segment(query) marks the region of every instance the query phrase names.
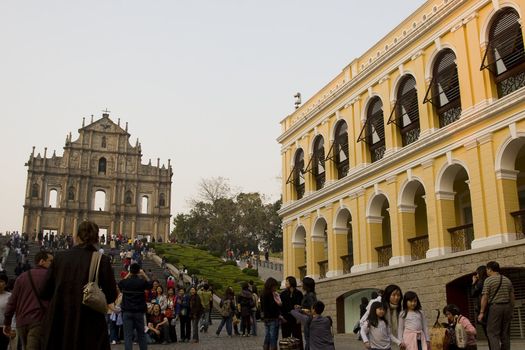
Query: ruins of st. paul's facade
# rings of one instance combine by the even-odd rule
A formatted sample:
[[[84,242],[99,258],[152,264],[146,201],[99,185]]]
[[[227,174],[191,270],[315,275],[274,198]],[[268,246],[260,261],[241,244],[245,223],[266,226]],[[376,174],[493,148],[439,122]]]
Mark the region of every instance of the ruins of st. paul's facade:
[[[137,141],[134,146],[130,144],[127,122],[124,130],[120,125],[120,120],[114,124],[106,111],[100,119],[80,128],[78,140],[73,141],[70,132],[66,139],[63,155],[47,157],[47,147],[43,156],[35,154],[35,147],[26,165],[28,169],[23,222],[23,231],[34,239],[39,232],[51,232],[59,234],[75,234],[78,224],[86,219],[97,223],[103,232],[109,235],[121,234],[132,238],[147,237],[166,240],[169,234],[171,185],[172,171],[169,159],[167,167],[161,164],[158,158],[156,166],[142,164],[141,144]]]

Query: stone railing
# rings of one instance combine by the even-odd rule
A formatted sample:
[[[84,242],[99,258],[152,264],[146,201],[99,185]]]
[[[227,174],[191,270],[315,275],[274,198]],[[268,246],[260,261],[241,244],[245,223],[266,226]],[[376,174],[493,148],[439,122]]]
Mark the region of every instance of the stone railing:
[[[346,274],[350,273],[351,272],[351,268],[353,265],[354,264],[353,259],[353,254],[349,254],[349,255],[342,256],[340,257],[343,263],[343,273]]]
[[[306,276],[307,271],[306,269],[306,265],[303,265],[298,267],[299,271],[300,278],[301,282]]]
[[[390,243],[389,245],[385,245],[380,247],[376,247],[375,250],[377,251],[378,255],[378,267],[390,266],[389,265],[389,261],[392,256],[392,246]]]
[[[473,224],[472,223],[454,227],[447,229],[451,236],[451,244],[452,252],[458,252],[472,249],[471,248],[471,244],[473,240],[474,236]]]
[[[319,261],[318,263],[320,271],[320,279],[322,279],[326,278],[326,275],[328,271],[328,260],[322,260],[324,261]]]
[[[417,236],[413,238],[408,239],[409,244],[410,242],[411,250],[411,257],[412,261],[419,260],[426,258],[426,252],[428,251],[429,247],[429,239],[428,235],[424,235],[420,236]]]
[[[524,239],[525,237],[525,209],[518,211],[510,213],[513,217],[515,222],[516,232],[516,239]]]

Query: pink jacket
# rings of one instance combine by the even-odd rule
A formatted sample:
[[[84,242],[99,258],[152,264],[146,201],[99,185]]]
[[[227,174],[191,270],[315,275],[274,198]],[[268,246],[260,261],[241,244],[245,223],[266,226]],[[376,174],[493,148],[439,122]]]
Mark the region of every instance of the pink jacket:
[[[472,324],[468,318],[462,315],[460,315],[458,319],[458,321],[464,328],[467,334],[467,345],[476,345],[476,329]]]

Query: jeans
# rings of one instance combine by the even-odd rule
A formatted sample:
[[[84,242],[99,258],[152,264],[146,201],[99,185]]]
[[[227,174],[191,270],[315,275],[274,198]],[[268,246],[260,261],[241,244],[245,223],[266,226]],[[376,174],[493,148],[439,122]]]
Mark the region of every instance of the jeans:
[[[209,324],[209,320],[210,312],[208,309],[208,311],[204,311],[201,317],[200,322],[200,327],[205,331],[203,332],[207,332]]]
[[[228,317],[222,317],[221,323],[220,324],[216,332],[217,335],[219,335],[223,327],[226,326],[227,335],[232,336],[232,317],[230,316]]]
[[[193,318],[191,319],[192,333],[192,340],[195,341],[199,341],[199,322],[200,318]]]
[[[266,334],[265,332],[264,344],[265,348],[267,346],[271,349],[277,349],[277,345],[279,333],[279,320],[277,319],[269,319],[264,321]]]
[[[147,350],[147,344],[144,331],[144,312],[123,312],[123,322],[124,334],[125,350],[132,350],[133,342],[133,331],[136,330],[137,337],[140,350]]]
[[[120,330],[121,326],[118,326],[116,321],[111,321],[110,319],[110,342],[114,342],[113,341],[117,342],[121,339],[119,339]]]
[[[179,316],[180,322],[180,337],[181,341],[186,341],[190,340],[191,334],[191,321],[189,317],[190,316],[181,316],[183,315]]]

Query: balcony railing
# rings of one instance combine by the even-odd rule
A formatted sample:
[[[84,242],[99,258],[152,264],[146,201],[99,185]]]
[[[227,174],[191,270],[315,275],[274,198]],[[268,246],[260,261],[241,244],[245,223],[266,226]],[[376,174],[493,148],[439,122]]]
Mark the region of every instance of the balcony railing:
[[[392,256],[392,246],[391,244],[375,248],[378,254],[378,267],[390,266],[389,265],[389,261]]]
[[[454,227],[447,229],[451,236],[451,242],[452,252],[458,252],[472,249],[471,248],[471,244],[473,240],[474,236],[473,224],[472,223]]]
[[[304,266],[299,266],[298,268],[299,270],[300,280],[303,280],[306,276],[306,272],[307,272],[305,264]]]
[[[524,239],[525,237],[525,209],[519,211],[513,212],[511,214],[514,218],[516,230],[516,235],[517,235],[516,239]]]
[[[410,242],[411,250],[411,257],[412,261],[419,260],[426,258],[426,252],[428,251],[429,247],[429,239],[428,235],[424,235],[420,236],[417,236],[413,238],[408,239],[409,244]]]
[[[346,274],[350,273],[351,271],[351,267],[352,267],[354,263],[353,258],[353,254],[348,254],[350,255],[341,256],[340,258],[342,259],[343,265],[343,273]]]
[[[325,261],[319,261],[318,263],[320,271],[320,279],[322,279],[326,278],[326,274],[328,271],[328,260],[323,260]]]

